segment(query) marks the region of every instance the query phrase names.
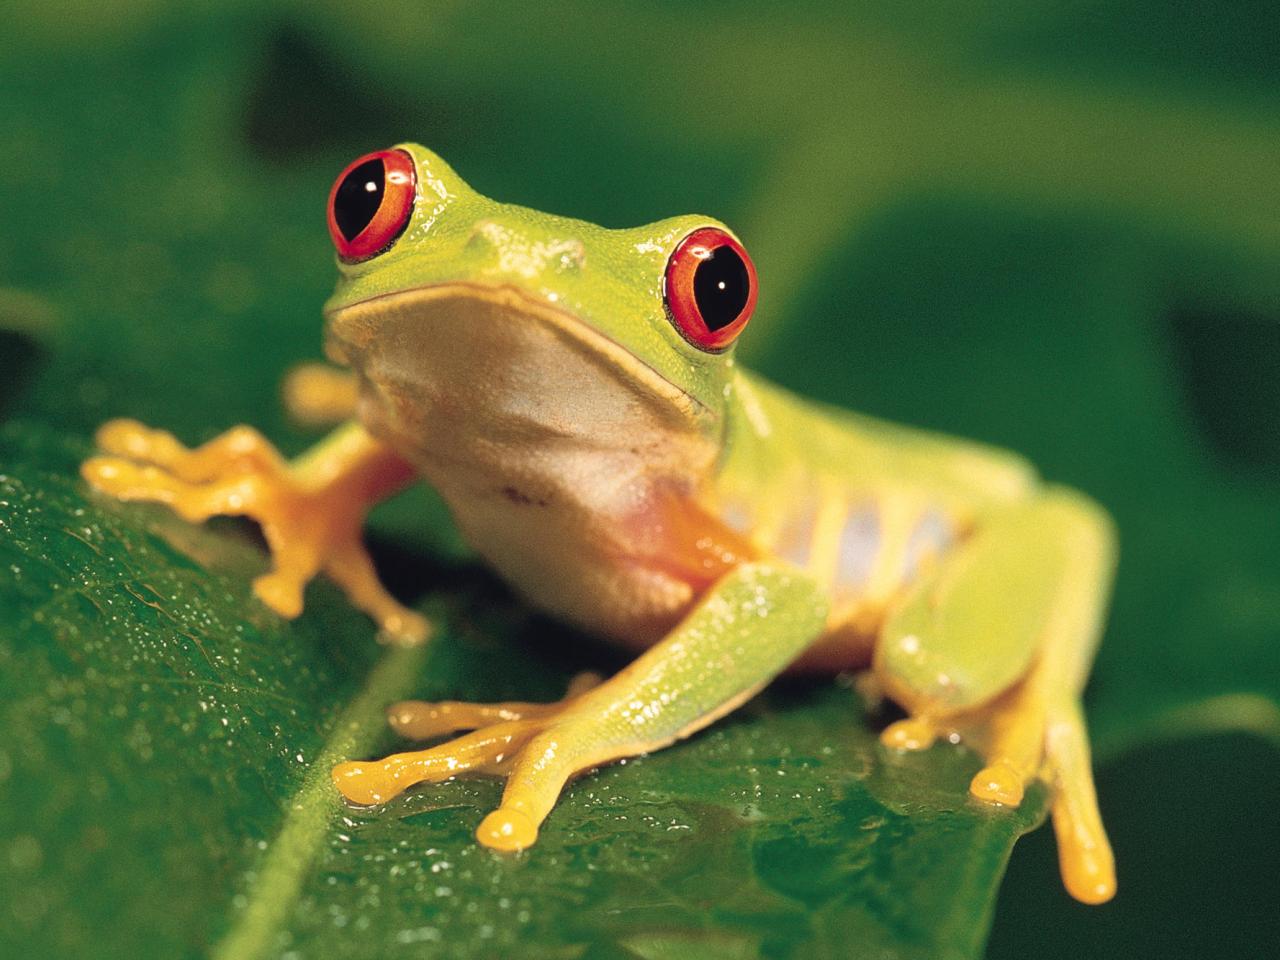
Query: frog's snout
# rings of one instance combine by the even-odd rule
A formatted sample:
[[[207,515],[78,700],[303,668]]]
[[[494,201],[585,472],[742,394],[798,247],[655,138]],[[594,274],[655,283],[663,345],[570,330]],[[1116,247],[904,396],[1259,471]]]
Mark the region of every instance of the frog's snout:
[[[466,243],[468,253],[488,260],[484,268],[484,273],[498,277],[505,275],[520,279],[534,279],[550,271],[558,273],[579,271],[586,263],[586,246],[580,238],[560,232],[548,230],[527,230],[487,219],[481,219],[474,225]]]

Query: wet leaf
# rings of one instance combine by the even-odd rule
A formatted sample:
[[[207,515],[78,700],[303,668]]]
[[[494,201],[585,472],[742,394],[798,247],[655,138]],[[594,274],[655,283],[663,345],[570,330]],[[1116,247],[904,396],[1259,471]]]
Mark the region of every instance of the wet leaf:
[[[0,435],[0,501],[5,509],[0,552],[0,616],[9,627],[0,667],[5,745],[1,835],[9,839],[3,887],[17,891],[7,928],[17,942],[67,955],[178,955],[215,940],[214,957],[254,957],[292,951],[329,957],[411,954],[417,944],[446,943],[460,955],[562,956],[605,947],[649,957],[683,943],[709,953],[835,951],[847,936],[905,956],[972,956],[1013,841],[1043,814],[1042,791],[1017,812],[989,809],[965,799],[977,758],[952,747],[895,759],[881,752],[851,691],[830,683],[777,691],[690,743],[583,778],[570,787],[535,849],[514,858],[479,848],[472,831],[499,795],[496,781],[457,782],[410,793],[376,812],[347,809],[333,791],[326,772],[335,761],[385,748],[382,707],[403,696],[552,699],[566,683],[573,667],[551,643],[561,629],[541,622],[527,628],[520,608],[484,578],[442,596],[436,608],[448,627],[429,651],[374,651],[369,625],[321,585],[305,618],[289,626],[248,598],[246,574],[262,567],[257,549],[238,534],[189,529],[161,512],[87,500],[74,472],[81,446],[58,441],[42,428],[21,424]]]
[[[981,953],[1010,846],[1044,815],[1040,790],[1016,813],[973,806],[964,795],[975,757],[949,744],[907,759],[885,755],[852,691],[831,681],[780,685],[689,743],[576,781],[530,853],[507,859],[477,848],[470,831],[497,797],[497,783],[471,780],[415,791],[378,812],[347,810],[327,789],[330,761],[391,749],[380,707],[398,696],[553,699],[582,666],[616,669],[617,655],[527,612],[467,558],[437,501],[419,492],[379,510],[372,534],[384,575],[446,624],[426,655],[378,650],[368,624],[321,583],[297,623],[285,624],[253,602],[247,586],[264,562],[252,530],[229,522],[195,530],[162,512],[87,499],[74,470],[100,420],[127,413],[197,441],[244,420],[295,452],[312,440],[283,420],[276,394],[283,370],[319,355],[318,310],[332,279],[321,205],[332,174],[353,156],[401,137],[428,142],[487,194],[616,226],[702,209],[738,225],[767,283],[747,348],[752,362],[807,395],[1013,447],[1114,510],[1124,542],[1114,613],[1086,702],[1101,762],[1102,803],[1121,856],[1121,899],[1087,918],[1061,894],[1043,832],[1003,898],[993,952],[1067,955],[1209,943],[1240,944],[1280,894],[1264,856],[1240,858],[1214,831],[1269,840],[1179,794],[1147,792],[1199,758],[1176,741],[1208,730],[1280,740],[1280,490],[1273,475],[1274,353],[1229,332],[1275,318],[1279,129],[1265,62],[1276,11],[1264,4],[1191,30],[1150,3],[1121,3],[1102,21],[1050,5],[951,5],[951,19],[911,3],[809,11],[755,3],[741,20],[699,3],[567,5],[560,15],[386,1],[375,4],[78,5],[73,12],[21,0],[0,65],[0,291],[0,336],[0,410],[16,418],[0,436],[0,952],[10,955],[287,957],[974,957]],[[1235,747],[1215,738],[1218,776],[1276,763],[1276,751]],[[1167,322],[1203,291],[1233,324]],[[1251,896],[1212,898],[1208,885],[1243,863]],[[1246,450],[1251,470],[1219,453]]]

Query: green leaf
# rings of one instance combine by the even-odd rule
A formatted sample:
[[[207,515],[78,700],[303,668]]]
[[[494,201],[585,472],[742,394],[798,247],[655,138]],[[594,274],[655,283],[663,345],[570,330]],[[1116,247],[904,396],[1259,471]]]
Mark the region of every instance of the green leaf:
[[[1178,738],[1233,730],[1280,742],[1280,552],[1277,548],[1275,318],[1280,316],[1276,96],[1265,70],[1274,4],[1189,26],[1164,7],[1130,0],[1099,16],[1050,4],[745,5],[740,19],[711,4],[564,3],[556,11],[369,3],[53,6],[20,0],[0,65],[0,410],[21,417],[0,435],[0,953],[6,955],[703,957],[786,956],[973,957],[981,952],[1010,845],[1044,817],[1040,790],[1015,814],[970,805],[963,790],[977,763],[962,747],[889,757],[850,690],[830,682],[782,684],[690,742],[573,783],[534,851],[509,860],[477,848],[470,831],[498,796],[497,783],[471,780],[415,791],[378,812],[346,810],[327,789],[331,760],[391,750],[380,707],[398,696],[554,699],[576,669],[619,665],[589,639],[533,618],[467,559],[437,500],[418,492],[378,511],[372,529],[383,574],[446,625],[426,655],[378,651],[369,624],[320,583],[300,620],[286,625],[253,602],[247,585],[264,560],[246,528],[225,522],[194,530],[162,511],[88,501],[74,474],[92,429],[107,416],[132,415],[196,441],[250,421],[291,452],[310,442],[282,418],[276,384],[287,365],[319,356],[318,312],[333,272],[321,209],[329,179],[351,156],[404,137],[430,143],[487,194],[616,226],[702,209],[738,225],[766,281],[749,360],[807,395],[1009,446],[1098,497],[1117,515],[1124,545],[1113,615],[1086,703],[1100,761],[1100,797],[1120,856],[1120,899],[1087,917],[1060,893],[1047,834],[1038,833],[997,910],[996,954],[1172,954],[1181,945],[1246,944],[1280,895],[1266,855],[1275,837],[1241,822],[1266,804],[1260,787],[1232,814],[1226,774],[1273,783],[1278,753],[1215,738],[1216,767]],[[1208,769],[1220,809],[1188,802],[1196,772]]]
[[[399,697],[553,698],[567,682],[571,667],[551,643],[562,630],[544,622],[525,628],[519,608],[483,579],[434,606],[447,628],[429,650],[373,652],[370,627],[323,585],[312,591],[310,614],[289,626],[248,599],[246,575],[262,562],[242,536],[188,528],[161,512],[86,501],[74,470],[82,447],[59,442],[42,428],[18,424],[1,434],[0,621],[10,625],[0,667],[6,745],[0,835],[10,838],[3,887],[17,892],[8,929],[18,944],[55,946],[59,954],[180,955],[213,940],[215,957],[261,957],[289,950],[328,957],[390,956],[419,944],[446,943],[460,955],[625,956],[792,954],[801,949],[835,956],[847,938],[902,956],[970,957],[979,947],[999,876],[1015,838],[1042,817],[1045,797],[1037,790],[1019,811],[994,810],[965,797],[978,760],[962,748],[894,759],[881,752],[851,691],[832,684],[777,690],[704,736],[653,756],[608,768],[571,785],[533,851],[511,858],[478,847],[472,830],[498,797],[495,781],[455,782],[415,792],[373,812],[345,808],[327,778],[333,762],[386,748],[382,707]]]

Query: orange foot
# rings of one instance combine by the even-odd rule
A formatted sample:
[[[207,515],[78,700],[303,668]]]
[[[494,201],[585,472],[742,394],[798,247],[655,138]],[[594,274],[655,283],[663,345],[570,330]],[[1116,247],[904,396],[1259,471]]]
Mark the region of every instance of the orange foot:
[[[952,717],[950,722],[974,735],[973,740],[986,762],[970,782],[969,792],[975,799],[995,805],[1017,807],[1023,802],[1027,788],[1037,779],[1044,779],[1052,790],[1051,813],[1057,839],[1060,868],[1066,890],[1079,901],[1090,904],[1106,903],[1116,892],[1114,858],[1099,815],[1091,771],[1087,737],[1080,708],[1071,697],[1046,696],[1043,678],[1037,673],[986,706],[963,717]],[[940,731],[937,722],[916,715],[889,726],[882,737],[886,744],[909,750],[927,746]]]
[[[472,732],[429,749],[392,755],[378,761],[345,762],[333,767],[332,776],[338,791],[353,804],[372,805],[386,802],[417,783],[443,781],[464,772],[507,776],[507,785],[500,807],[486,816],[475,833],[481,845],[504,851],[519,851],[535,843],[540,824],[550,810],[568,777],[584,766],[579,759],[583,745],[591,745],[596,724],[580,696],[601,683],[598,675],[582,674],[575,678],[563,700],[546,704],[515,702],[490,704],[408,701],[392,705],[387,712],[390,725],[403,735],[420,740],[458,731]]]
[[[380,583],[359,532],[370,505],[412,480],[412,468],[355,424],[344,426],[300,459],[287,463],[264,437],[251,427],[238,426],[196,449],[188,449],[167,432],[154,430],[132,420],[113,420],[103,425],[96,436],[99,447],[108,455],[89,458],[81,467],[82,476],[95,489],[124,501],[162,502],[193,523],[218,515],[244,515],[260,522],[272,556],[273,569],[255,580],[252,588],[260,600],[285,617],[294,618],[302,611],[304,585],[323,571],[342,588],[353,603],[376,620],[386,640],[410,645],[426,641],[431,629],[427,620],[396,602]]]

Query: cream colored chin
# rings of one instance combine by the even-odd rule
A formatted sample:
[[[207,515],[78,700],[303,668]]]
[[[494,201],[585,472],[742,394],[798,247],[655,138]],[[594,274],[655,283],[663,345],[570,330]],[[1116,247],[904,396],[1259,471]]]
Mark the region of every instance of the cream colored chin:
[[[553,441],[560,453],[598,454],[625,447],[634,455],[641,448],[661,461],[687,445],[705,411],[695,400],[609,339],[577,319],[514,288],[448,282],[371,299],[333,312],[328,319],[329,349],[334,358],[352,365],[362,380],[362,419],[408,454],[471,460],[502,448],[523,461],[537,454],[537,444]]]
[[[499,347],[530,325],[545,325],[577,345],[577,354],[585,349],[599,358],[602,368],[612,369],[613,376],[629,380],[644,392],[691,419],[707,412],[697,400],[605,335],[573,316],[515,287],[467,282],[444,282],[375,297],[327,312],[327,348],[333,358],[359,369],[360,357],[421,349],[435,353],[443,350],[464,351]],[[454,343],[443,342],[437,337],[453,338]],[[488,327],[495,327],[498,333],[491,337]]]
[[[414,463],[447,502],[466,541],[518,590],[554,614],[610,636],[649,641],[660,635],[689,600],[689,586],[645,566],[627,521],[641,513],[657,488],[695,490],[713,470],[718,450],[703,407],[591,328],[514,290],[454,284],[411,291],[349,307],[329,316],[330,352],[356,369],[360,383],[360,417],[366,426]]]

